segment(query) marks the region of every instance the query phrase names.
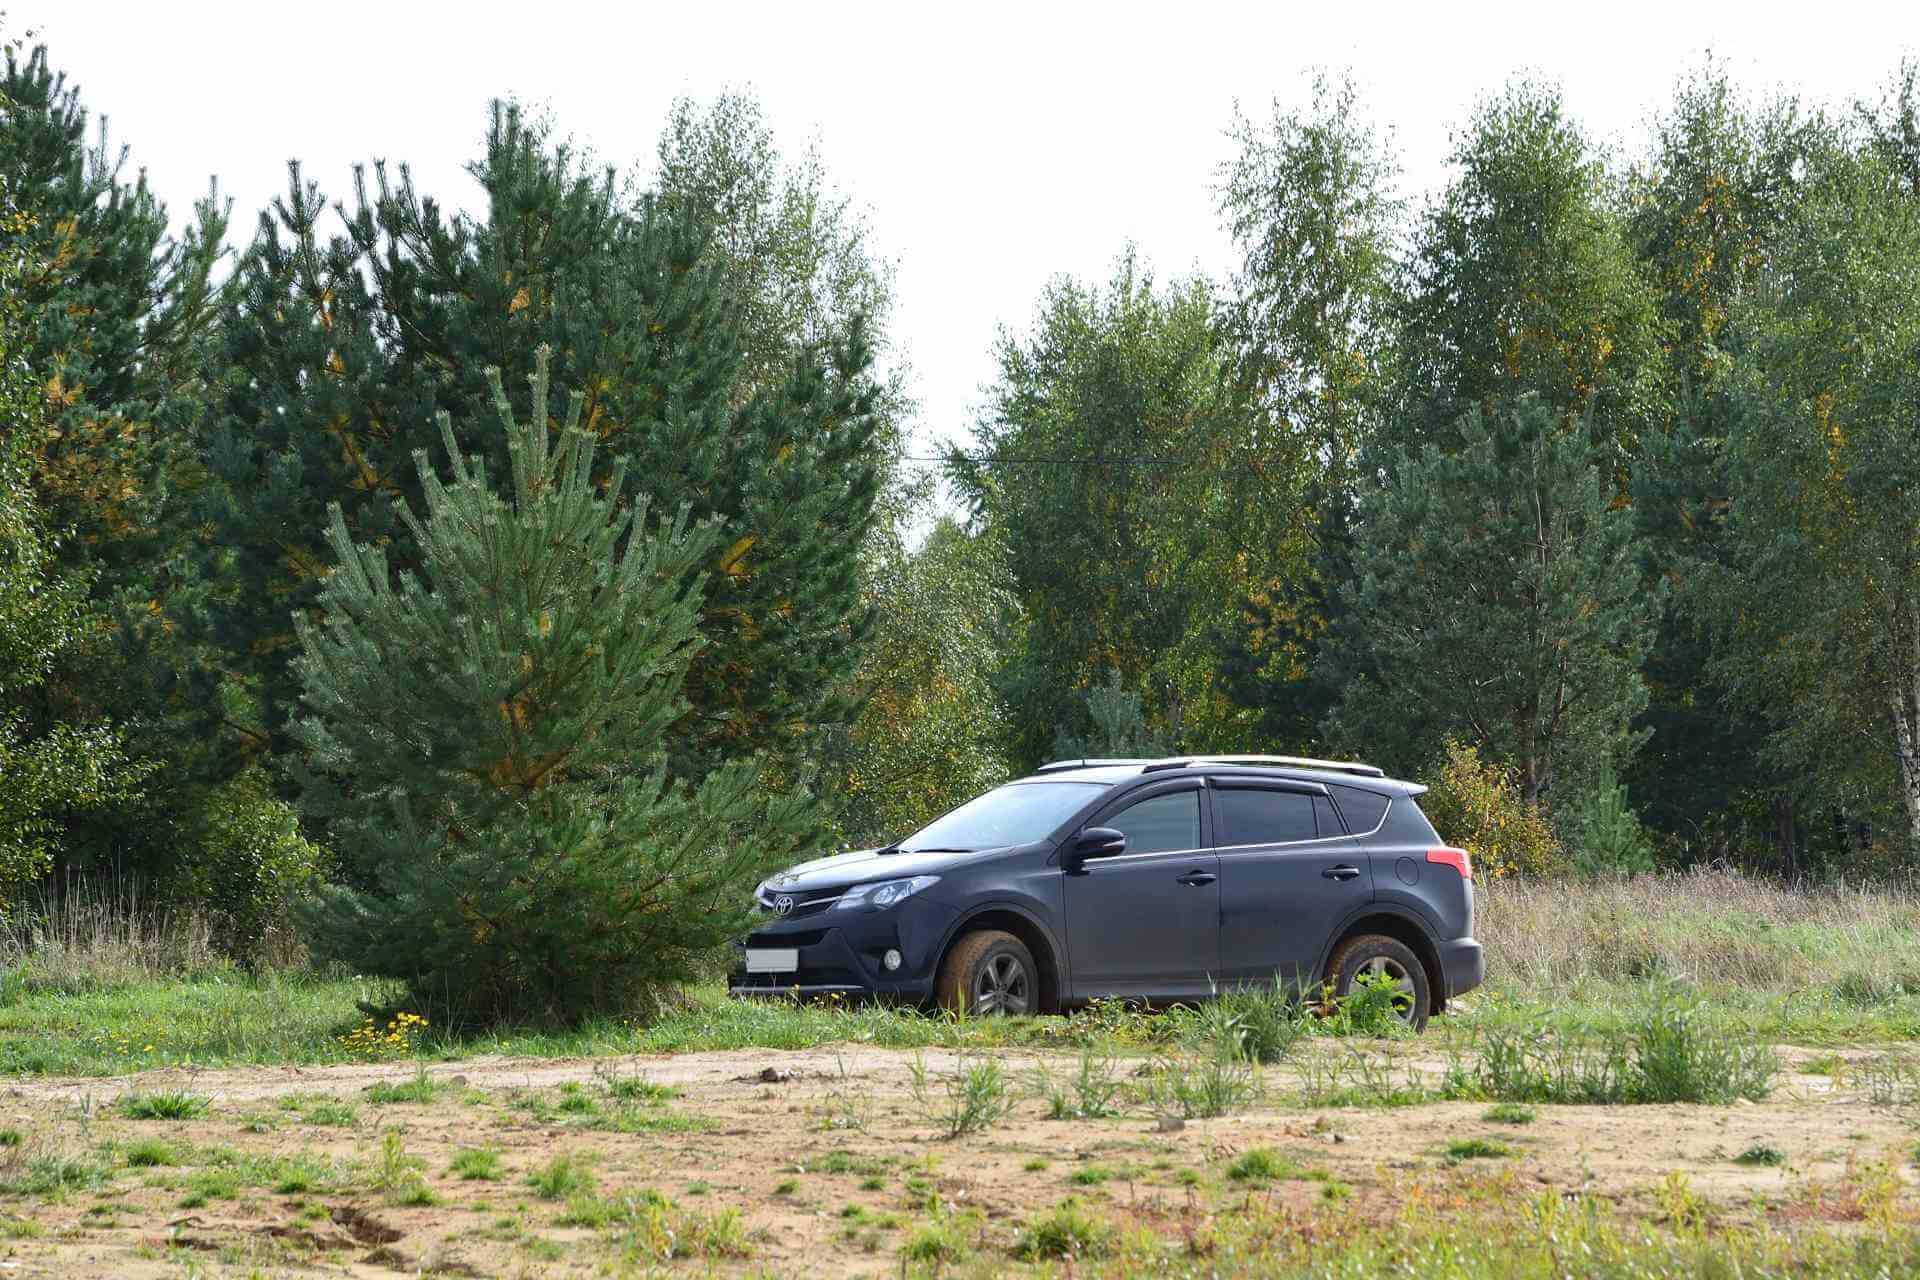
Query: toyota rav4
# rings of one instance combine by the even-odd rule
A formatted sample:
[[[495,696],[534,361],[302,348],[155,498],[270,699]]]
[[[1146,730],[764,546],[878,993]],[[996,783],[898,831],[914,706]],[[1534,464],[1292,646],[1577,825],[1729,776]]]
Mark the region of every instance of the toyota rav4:
[[[766,881],[755,890],[760,919],[739,945],[730,988],[735,995],[880,997],[985,1015],[1053,1011],[1100,997],[1187,1001],[1240,985],[1280,983],[1298,992],[1348,993],[1363,974],[1393,985],[1401,1017],[1415,1028],[1484,978],[1483,953],[1473,936],[1472,870],[1466,853],[1443,843],[1415,801],[1425,787],[1388,778],[1373,766],[1284,756],[1062,761],[968,801],[894,845],[808,861]]]

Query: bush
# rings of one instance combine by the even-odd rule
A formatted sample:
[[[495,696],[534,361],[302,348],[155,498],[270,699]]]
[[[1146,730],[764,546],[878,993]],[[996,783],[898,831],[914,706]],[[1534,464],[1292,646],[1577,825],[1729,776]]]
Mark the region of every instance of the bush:
[[[192,902],[211,916],[226,952],[242,959],[256,958],[270,935],[289,924],[293,902],[318,884],[327,864],[324,851],[301,836],[298,817],[292,806],[274,797],[260,772],[251,769],[213,791],[199,809],[177,879],[169,888],[172,896]]]
[[[406,982],[412,1006],[451,1031],[467,1020],[538,1019],[563,1022],[641,1007],[663,985],[696,977],[725,942],[748,928],[752,881],[820,846],[822,818],[811,796],[769,785],[754,760],[712,767],[696,785],[674,775],[666,760],[666,734],[685,712],[680,693],[698,644],[699,574],[717,545],[712,526],[650,520],[644,502],[622,505],[623,464],[596,473],[593,437],[578,429],[578,395],[557,443],[550,440],[544,410],[517,424],[495,371],[490,377],[512,460],[512,497],[499,497],[441,417],[452,482],[421,466],[427,514],[402,513],[411,538],[391,547],[356,547],[337,507],[329,535],[338,564],[321,593],[324,623],[297,619],[306,718],[298,730],[320,773],[306,793],[342,860],[349,885],[323,889],[307,915],[316,951],[356,970]],[[537,359],[530,402],[548,404],[545,350]],[[389,556],[413,567],[394,578]]]
[[[1526,802],[1510,768],[1482,760],[1476,748],[1449,738],[1442,758],[1428,773],[1436,780],[1420,805],[1443,838],[1467,850],[1477,874],[1493,880],[1513,875],[1547,875],[1563,869],[1567,858],[1543,807]]]

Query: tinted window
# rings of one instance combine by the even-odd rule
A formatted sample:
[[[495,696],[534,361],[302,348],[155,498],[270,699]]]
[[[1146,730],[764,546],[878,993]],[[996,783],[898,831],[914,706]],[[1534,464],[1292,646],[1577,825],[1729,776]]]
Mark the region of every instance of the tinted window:
[[[1313,802],[1318,836],[1323,839],[1343,836],[1345,832],[1330,800],[1323,796],[1315,796]]]
[[[1091,802],[1109,784],[1072,782],[1039,782],[1007,785],[973,799],[926,826],[900,844],[907,851],[938,849],[969,851],[1031,843],[1045,838],[1084,804]]]
[[[1200,847],[1200,794],[1196,789],[1155,796],[1138,802],[1103,820],[1098,824],[1121,831],[1127,837],[1126,854],[1192,850]]]
[[[1216,811],[1221,829],[1215,843],[1221,846],[1273,844],[1316,839],[1317,833],[1313,797],[1306,793],[1274,790],[1222,788],[1216,794]]]
[[[1333,784],[1329,788],[1350,831],[1356,834],[1365,834],[1378,827],[1389,803],[1388,797],[1355,787]]]

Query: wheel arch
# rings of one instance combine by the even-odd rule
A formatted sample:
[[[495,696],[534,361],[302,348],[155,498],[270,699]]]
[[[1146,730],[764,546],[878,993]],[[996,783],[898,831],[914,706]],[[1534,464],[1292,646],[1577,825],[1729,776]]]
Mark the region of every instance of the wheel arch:
[[[1367,934],[1378,934],[1394,938],[1409,947],[1420,962],[1428,978],[1430,1012],[1436,1014],[1443,1011],[1447,1002],[1445,979],[1437,946],[1430,929],[1413,913],[1375,902],[1363,909],[1334,932],[1320,959],[1317,971],[1324,981],[1328,980],[1327,967],[1334,952],[1350,938]]]
[[[936,972],[954,945],[966,934],[985,929],[998,929],[1013,935],[1027,947],[1040,971],[1040,1012],[1051,1013],[1059,1011],[1065,986],[1065,973],[1061,952],[1051,933],[1031,911],[1011,903],[993,902],[978,905],[960,916],[942,941],[935,963]]]

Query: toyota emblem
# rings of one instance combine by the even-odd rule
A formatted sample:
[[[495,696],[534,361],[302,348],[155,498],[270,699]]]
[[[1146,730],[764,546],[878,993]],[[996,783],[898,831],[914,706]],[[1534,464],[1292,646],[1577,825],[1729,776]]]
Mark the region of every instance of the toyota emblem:
[[[781,894],[774,898],[771,905],[774,915],[784,917],[792,911],[795,904],[794,899],[791,894]]]

